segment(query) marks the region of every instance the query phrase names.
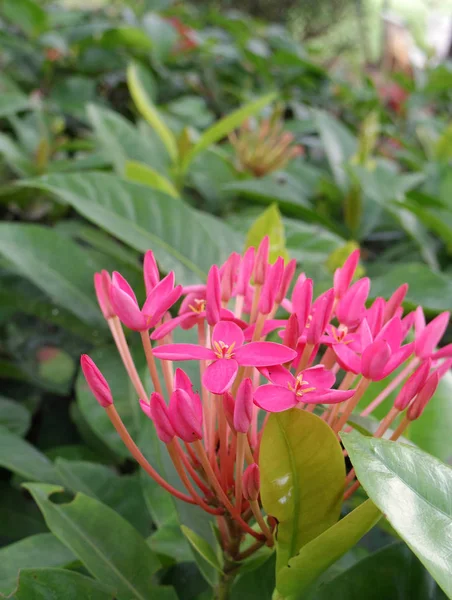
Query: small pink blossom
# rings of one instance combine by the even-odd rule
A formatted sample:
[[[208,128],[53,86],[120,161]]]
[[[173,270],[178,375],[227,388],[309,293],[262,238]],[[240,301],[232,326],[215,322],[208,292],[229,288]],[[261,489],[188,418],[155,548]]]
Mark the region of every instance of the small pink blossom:
[[[88,355],[83,354],[80,361],[82,370],[89,388],[100,405],[105,408],[113,404],[113,397],[109,386],[106,380],[92,359]]]

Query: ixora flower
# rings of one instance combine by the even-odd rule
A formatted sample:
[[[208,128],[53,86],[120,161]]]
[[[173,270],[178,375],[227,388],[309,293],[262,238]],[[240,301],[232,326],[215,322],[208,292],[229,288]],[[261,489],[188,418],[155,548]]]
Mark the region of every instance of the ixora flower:
[[[157,436],[168,455],[185,491],[175,487],[144,457],[124,425],[114,403],[115,393],[90,357],[84,355],[80,362],[88,386],[138,464],[161,486],[179,500],[196,506],[217,518],[219,540],[228,563],[236,565],[263,546],[276,544],[277,515],[265,514],[260,492],[268,465],[260,464],[261,442],[268,418],[279,424],[283,411],[297,419],[304,411],[324,428],[334,443],[350,426],[353,410],[363,418],[369,417],[395,391],[395,401],[385,416],[374,424],[375,437],[387,436],[396,441],[434,398],[436,387],[452,365],[452,344],[438,348],[449,321],[449,313],[443,313],[427,323],[421,308],[404,315],[402,304],[408,288],[403,283],[388,300],[372,297],[371,281],[366,277],[353,281],[359,262],[359,251],[354,251],[335,273],[332,287],[314,298],[314,281],[301,272],[296,275],[296,263],[279,258],[271,265],[269,261],[269,238],[264,238],[258,248],[249,248],[242,256],[233,252],[223,264],[211,266],[206,282],[183,288],[175,283],[174,272],[162,278],[151,250],[144,256],[143,271],[146,295],[141,305],[124,277],[104,271],[94,276],[97,298],[143,412],[153,423]],[[122,326],[139,333],[152,382],[146,387],[136,367]],[[346,500],[359,485],[351,469],[339,491]],[[175,343],[173,337],[179,327],[192,337],[191,343]],[[181,361],[193,361],[189,374],[173,363]],[[378,394],[369,399],[374,382],[378,382]],[[181,298],[177,316],[173,305]],[[343,455],[337,440],[340,462]],[[288,292],[295,277],[292,293]]]

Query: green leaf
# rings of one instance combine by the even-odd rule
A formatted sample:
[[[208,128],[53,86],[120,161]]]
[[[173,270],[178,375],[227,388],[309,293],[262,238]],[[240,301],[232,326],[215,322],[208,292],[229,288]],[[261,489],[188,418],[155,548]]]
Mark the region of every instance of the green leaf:
[[[139,406],[139,400],[126,372],[116,347],[98,348],[91,356],[107,380],[114,394],[116,407],[132,438],[136,439],[145,418]],[[123,458],[130,458],[130,454],[112,425],[105,411],[94,398],[88,387],[81,371],[79,372],[76,383],[76,389],[77,403],[85,419],[89,424],[91,428],[106,445],[118,455]],[[144,355],[140,347],[135,358],[137,369],[140,370],[144,365]]]
[[[54,483],[60,481],[50,460],[29,443],[2,426],[0,426],[0,466],[1,466],[29,480],[50,482]]]
[[[95,135],[103,155],[110,160],[116,172],[120,175],[124,175],[127,160],[140,161],[151,165],[160,172],[166,172],[168,165],[168,161],[164,151],[164,148],[159,139],[153,141],[153,135],[144,134],[140,129],[121,115],[107,108],[91,104],[87,108],[88,117],[93,127]]]
[[[438,160],[446,162],[452,158],[452,123],[450,123],[443,132],[437,141],[435,145],[435,155]]]
[[[318,577],[347,552],[376,524],[381,517],[381,513],[370,500],[367,500],[331,527],[302,547],[298,554],[288,561],[288,565],[282,568],[277,574],[277,589],[284,596],[298,595],[305,591]]]
[[[28,109],[30,108],[30,102],[27,96],[19,92],[0,92],[0,117],[3,118]]]
[[[138,474],[120,476],[111,468],[95,463],[57,458],[55,465],[58,474],[63,485],[75,492],[81,492],[105,504],[113,509],[132,524],[142,535],[149,535],[151,528],[151,523],[141,490],[141,486]]]
[[[427,405],[420,419],[413,421],[406,433],[406,437],[423,450],[449,464],[452,464],[452,437],[450,433],[452,430],[452,374],[449,370],[441,379],[437,389],[433,397]]]
[[[367,557],[305,596],[302,596],[303,600],[351,600],[364,598],[368,600],[396,599],[405,600],[446,600],[446,596],[435,586],[432,586],[432,580],[417,559],[403,543],[397,543],[389,546]]]
[[[159,114],[157,109],[149,97],[143,84],[140,79],[139,70],[137,64],[131,63],[127,70],[127,80],[130,93],[137,108],[140,113],[157,133],[164,144],[171,159],[175,162],[177,158],[177,144],[176,139]]]
[[[126,161],[124,172],[126,178],[131,181],[152,187],[152,188],[167,194],[174,198],[178,198],[180,197],[178,192],[174,185],[166,178],[150,167],[137,161]]]
[[[113,587],[119,600],[129,600],[133,598],[147,600],[153,597],[152,575],[161,567],[157,558],[134,528],[114,511],[101,503],[80,493],[70,503],[54,503],[51,499],[53,495],[63,491],[62,487],[43,484],[25,484],[40,508],[51,532],[78,556],[90,573],[101,582]]]
[[[357,474],[359,480],[371,499],[385,515],[389,522],[417,556],[449,597],[452,596],[452,564],[450,560],[450,550],[452,546],[452,509],[450,501],[452,494],[452,468],[414,447],[388,441],[363,436],[355,431],[341,436]]]
[[[280,213],[276,204],[272,204],[269,208],[264,211],[254,222],[247,233],[245,244],[246,248],[253,246],[257,249],[260,243],[265,236],[269,236],[270,242],[270,254],[269,258],[270,262],[275,262],[280,255],[287,261],[289,258],[285,243],[285,235],[284,226]]]
[[[262,503],[267,514],[274,516],[278,521],[277,550],[277,573],[306,544],[337,522],[340,513],[344,488],[345,464],[340,445],[335,435],[325,422],[315,415],[304,411],[294,409],[281,413],[271,414],[264,431],[260,453]]]
[[[348,179],[345,168],[346,164],[357,151],[357,140],[341,122],[326,112],[319,110],[313,110],[314,121],[321,139],[332,172],[337,185],[343,189],[346,187]]]
[[[73,242],[49,228],[41,226],[17,223],[1,223],[0,228],[0,254],[13,264],[20,274],[31,281],[54,301],[70,311],[83,321],[98,326],[103,325],[103,320],[95,298],[92,281],[94,272],[101,269],[83,249]]]
[[[421,263],[410,263],[406,264],[399,264],[395,266],[388,266],[383,275],[376,276],[372,278],[372,297],[382,296],[388,298],[399,285],[402,282],[407,282],[409,287],[405,301],[410,307],[415,307],[420,304],[427,311],[434,313],[452,309],[452,279],[444,274],[435,272],[431,270],[425,265]]]
[[[276,95],[272,93],[250,102],[228,115],[213,125],[205,131],[184,158],[182,165],[182,171],[185,172],[191,162],[197,154],[206,149],[211,145],[219,141],[228,135],[250,117],[257,114],[275,99]]]
[[[194,210],[181,201],[138,184],[124,181],[113,175],[92,172],[80,174],[48,175],[28,182],[23,185],[47,190],[72,206],[81,214],[131,247],[142,252],[152,248],[163,271],[174,270],[179,283],[184,284],[195,283],[206,278],[210,266],[214,263],[222,264],[230,252],[240,247],[238,237],[233,230],[219,220]]]
[[[230,594],[230,600],[271,600],[273,596],[273,592],[275,584],[275,553],[273,552],[263,564],[258,568],[249,572],[245,572],[241,569],[237,578],[232,587]]]
[[[186,538],[182,532],[176,516],[162,525],[148,538],[147,543],[156,554],[169,557],[176,562],[193,562],[193,556],[192,550]]]
[[[224,572],[218,558],[215,552],[207,541],[186,526],[181,525],[182,532],[196,552],[198,552],[204,560],[205,560],[220,573]]]
[[[3,0],[2,5],[2,12],[5,18],[25,32],[29,36],[34,36],[38,35],[47,29],[48,25],[48,19],[46,11],[42,8],[37,3],[32,0]]]
[[[16,401],[5,398],[0,395],[0,426],[5,427],[17,435],[22,436],[27,432],[30,426],[31,416],[28,410],[23,405]]]
[[[48,531],[40,513],[33,501],[22,490],[12,487],[9,482],[0,483],[0,536],[4,544],[14,542],[35,534],[43,533]]]
[[[73,562],[75,558],[72,552],[58,540],[55,536],[50,533],[44,533],[28,537],[20,541],[0,549],[0,593],[7,595],[13,592],[16,586],[18,574],[20,569],[45,567],[63,567]]]
[[[78,600],[81,598],[88,600],[113,600],[114,594],[111,587],[100,583],[91,578],[85,576],[72,571],[55,568],[34,568],[32,569],[21,569],[19,575],[18,587],[14,594],[14,600],[51,600],[57,598],[65,598],[65,600]]]

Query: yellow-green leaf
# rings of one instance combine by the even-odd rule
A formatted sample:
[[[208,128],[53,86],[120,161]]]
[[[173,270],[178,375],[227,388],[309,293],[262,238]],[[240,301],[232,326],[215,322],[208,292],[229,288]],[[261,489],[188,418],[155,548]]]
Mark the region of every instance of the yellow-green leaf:
[[[272,93],[248,103],[225,117],[213,125],[204,132],[196,143],[187,154],[182,164],[182,172],[186,171],[193,158],[199,153],[220,140],[229,134],[243,123],[246,119],[259,113],[263,108],[269,104],[275,99],[276,95]]]
[[[128,180],[147,185],[152,188],[163,192],[175,198],[180,198],[179,194],[175,186],[170,181],[146,164],[136,161],[127,161],[125,165],[125,176]]]
[[[127,80],[130,93],[138,110],[159,136],[166,148],[170,157],[175,161],[177,157],[177,145],[176,138],[160,116],[156,107],[152,102],[140,80],[137,66],[133,63],[128,66],[127,73]]]
[[[340,445],[334,433],[325,422],[315,415],[298,409],[293,409],[287,412],[271,414],[264,431],[260,453],[261,483],[261,492],[262,502],[266,512],[278,519],[277,552],[277,560],[276,573],[308,543],[337,522],[340,514],[345,480],[345,463]]]
[[[289,255],[285,244],[286,242],[284,225],[277,204],[273,204],[263,212],[253,223],[248,231],[245,244],[246,248],[253,246],[257,248],[264,237],[268,234],[270,241],[270,262],[274,262],[281,255],[287,262]]]

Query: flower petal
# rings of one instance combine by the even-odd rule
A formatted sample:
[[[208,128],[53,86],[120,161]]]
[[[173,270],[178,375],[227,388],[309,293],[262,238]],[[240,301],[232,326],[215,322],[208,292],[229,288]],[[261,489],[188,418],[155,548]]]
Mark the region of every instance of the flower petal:
[[[334,404],[342,402],[347,400],[353,396],[356,390],[336,390],[332,389],[330,390],[326,390],[322,392],[310,392],[303,395],[300,399],[301,403],[312,404]]]
[[[121,274],[115,271],[112,275],[112,284],[116,286],[125,293],[138,305],[138,302],[135,294],[129,283],[127,281]]]
[[[212,342],[222,342],[228,346],[235,344],[235,350],[244,344],[244,335],[240,327],[234,323],[230,321],[219,321],[213,328],[212,338]]]
[[[115,312],[123,324],[131,330],[140,331],[144,331],[148,328],[145,317],[141,312],[135,299],[117,285],[113,284],[111,288],[111,302]]]
[[[280,365],[272,366],[260,369],[261,373],[271,382],[277,385],[283,386],[287,387],[289,384],[293,386],[295,385],[295,378],[289,370]]]
[[[332,371],[328,370],[322,365],[317,365],[303,371],[303,380],[308,382],[312,387],[324,389],[329,389],[334,385],[335,381],[335,376]]]
[[[167,360],[207,360],[215,359],[215,354],[212,350],[196,344],[166,344],[153,349],[154,356],[160,359]]]
[[[149,321],[149,326],[154,327],[162,318],[165,314],[173,305],[180,297],[182,292],[182,286],[178,284],[171,292],[165,296],[163,296],[159,303],[155,305],[155,311],[152,315]]]
[[[209,391],[215,394],[222,394],[230,388],[236,376],[238,369],[238,363],[233,359],[220,359],[211,363],[207,368],[203,376],[202,383]]]
[[[148,295],[142,309],[143,314],[148,315],[154,315],[163,298],[167,296],[173,290],[174,286],[174,273],[170,272],[167,276],[158,283]],[[182,287],[181,292],[182,294]]]
[[[261,408],[269,412],[281,412],[292,408],[296,406],[298,402],[297,397],[294,392],[293,392],[286,387],[270,384],[269,384],[258,387],[254,394],[254,403]]]
[[[344,370],[354,372],[352,373],[359,374],[361,371],[361,360],[347,345],[343,344],[337,344],[332,346],[339,364]]]
[[[252,342],[237,349],[235,353],[235,357],[239,364],[245,366],[251,366],[262,367],[283,364],[293,360],[297,355],[296,351],[277,343],[271,342]]]
[[[182,325],[184,322],[192,317],[194,313],[185,313],[174,318],[163,324],[155,329],[151,335],[151,340],[157,340],[161,339],[176,328],[178,325]]]

